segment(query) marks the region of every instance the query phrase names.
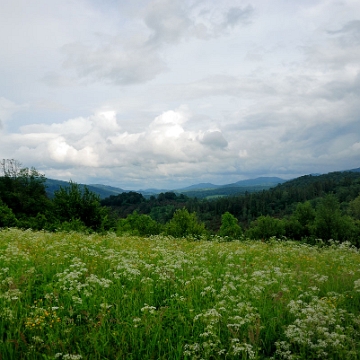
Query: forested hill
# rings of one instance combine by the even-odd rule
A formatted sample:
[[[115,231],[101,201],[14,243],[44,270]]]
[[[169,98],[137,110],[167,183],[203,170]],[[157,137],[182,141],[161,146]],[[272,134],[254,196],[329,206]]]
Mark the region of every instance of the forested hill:
[[[211,202],[199,202],[190,209],[202,214],[211,213],[213,219],[217,219],[226,211],[228,211],[238,218],[240,222],[245,225],[262,215],[268,215],[279,218],[292,214],[298,204],[308,201],[315,207],[319,200],[329,194],[333,194],[340,204],[342,211],[346,210],[350,201],[354,200],[360,193],[360,172],[350,171],[343,172],[334,172],[318,176],[306,175],[286,182],[268,190],[256,193],[250,193],[243,195],[217,199]]]
[[[79,184],[79,186],[83,191],[85,186],[91,191],[98,195],[99,195],[100,199],[103,199],[112,195],[116,195],[126,191],[123,189],[106,185],[94,184],[89,185]],[[59,180],[49,179],[45,179],[45,184],[47,196],[50,198],[53,198],[56,191],[59,191],[60,187],[64,188],[69,187],[70,182]]]
[[[216,230],[220,227],[221,215],[228,211],[236,217],[243,226],[247,226],[258,217],[269,215],[273,217],[280,218],[293,213],[299,203],[310,201],[314,207],[326,194],[334,194],[341,206],[342,211],[346,211],[350,201],[354,200],[360,193],[360,171],[346,171],[344,172],[334,172],[322,175],[308,175],[297,178],[278,185],[270,189],[252,193],[248,192],[242,195],[230,196],[210,200],[193,198],[173,193],[162,193],[157,197],[153,196],[148,201],[140,195],[135,197],[133,193],[126,193],[116,196],[112,196],[102,201],[103,205],[114,207],[121,217],[125,217],[130,213],[134,211],[144,214],[149,214],[155,220],[163,223],[169,220],[177,208],[185,207],[192,212],[196,212],[200,220],[204,221],[209,229]]]
[[[270,190],[270,193],[274,193],[283,198],[287,198],[286,204],[291,205],[292,203],[303,202],[309,200],[314,200],[327,194],[332,193],[335,195],[340,203],[349,202],[359,195],[360,189],[360,169],[340,172],[333,172],[326,174],[314,176],[310,175],[303,176],[289,181],[278,186]]]
[[[273,236],[280,238],[285,237],[296,240],[303,240],[309,243],[316,243],[318,239],[344,241],[349,241],[360,248],[360,170],[337,172],[322,175],[306,175],[278,185],[268,190],[212,199],[200,199],[173,192],[167,192],[152,196],[148,199],[138,192],[125,192],[110,196],[100,201],[100,195],[93,193],[90,188],[71,182],[55,191],[52,198],[48,197],[46,191],[46,177],[32,168],[21,168],[16,160],[8,159],[1,162],[4,176],[0,176],[0,227],[15,227],[47,230],[52,231],[92,231],[105,232],[111,230],[120,234],[127,233],[145,236],[162,233],[176,237],[193,236],[205,236],[210,240],[214,234],[227,239],[238,239],[245,238],[266,240]]]
[[[276,177],[259,177],[255,179],[241,180],[237,182],[223,185],[215,185],[208,183],[204,183],[190,186],[186,188],[175,190],[174,192],[178,194],[183,194],[190,197],[201,199],[210,199],[220,197],[238,195],[244,195],[245,193],[256,192],[269,189],[281,183],[284,183],[286,180]]]

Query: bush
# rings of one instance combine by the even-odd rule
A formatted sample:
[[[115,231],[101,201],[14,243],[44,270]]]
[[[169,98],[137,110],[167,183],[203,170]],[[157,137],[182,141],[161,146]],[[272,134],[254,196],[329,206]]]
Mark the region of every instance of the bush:
[[[12,210],[5,204],[0,200],[0,227],[13,227],[17,226],[18,221],[15,216]]]
[[[355,219],[360,220],[360,194],[359,196],[352,201],[351,201],[349,205],[349,209],[351,214]]]
[[[80,186],[74,182],[70,182],[68,187],[62,188],[55,192],[53,201],[55,218],[61,223],[76,223],[76,221],[80,221],[84,225],[95,231],[109,230],[114,224],[110,221],[108,209],[101,206],[98,195],[92,192],[85,186],[83,190],[81,190]]]
[[[136,211],[132,212],[134,213],[128,215],[126,219],[119,220],[117,229],[117,233],[124,233],[128,232],[134,235],[146,236],[155,235],[159,234],[161,230],[161,225],[159,224],[148,215],[140,214]]]
[[[298,204],[294,213],[292,217],[293,223],[292,225],[296,226],[295,224],[297,221],[300,225],[302,229],[298,228],[299,232],[297,236],[299,237],[299,240],[303,238],[309,237],[311,235],[314,222],[316,215],[315,211],[310,202],[306,200],[306,202]]]
[[[65,221],[56,225],[56,231],[60,231],[69,232],[74,231],[83,233],[87,234],[91,232],[91,229],[85,226],[85,225],[81,220],[77,219],[72,219],[74,220],[66,221]]]
[[[222,223],[219,231],[219,235],[222,237],[227,237],[229,240],[234,239],[238,239],[240,238],[242,234],[242,230],[238,223],[238,221],[233,215],[228,212],[227,212],[222,215],[221,219]]]
[[[273,236],[280,237],[285,234],[285,230],[282,221],[278,219],[273,218],[269,216],[261,216],[250,224],[250,228],[246,231],[246,236],[251,239],[258,239],[267,240]]]
[[[186,208],[176,210],[174,214],[172,219],[165,225],[165,233],[168,235],[179,238],[189,236],[199,237],[206,233],[205,226],[204,224],[199,222],[196,216],[196,212],[190,214]]]
[[[335,196],[331,194],[321,199],[316,209],[316,214],[313,231],[316,236],[326,241],[331,239],[336,240],[343,241],[348,240],[351,236],[352,219],[346,216],[342,216],[339,203]]]

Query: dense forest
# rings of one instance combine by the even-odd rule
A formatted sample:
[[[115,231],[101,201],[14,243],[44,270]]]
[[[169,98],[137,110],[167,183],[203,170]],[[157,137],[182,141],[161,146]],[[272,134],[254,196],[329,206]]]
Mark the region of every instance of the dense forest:
[[[360,172],[355,171],[335,172],[319,176],[306,175],[276,186],[268,190],[224,197],[209,200],[194,198],[172,192],[165,192],[147,199],[139,193],[131,191],[101,199],[87,187],[71,182],[57,190],[51,199],[47,196],[44,176],[35,169],[22,168],[20,163],[15,160],[4,160],[0,163],[2,174],[0,178],[0,227],[13,227],[37,229],[52,231],[71,231],[102,232],[112,230],[120,234],[126,233],[145,236],[162,233],[178,237],[187,236],[211,238],[220,236],[227,240],[243,238],[243,237],[266,240],[273,236],[282,237],[314,243],[331,239],[341,241],[349,241],[356,246],[360,246]]]

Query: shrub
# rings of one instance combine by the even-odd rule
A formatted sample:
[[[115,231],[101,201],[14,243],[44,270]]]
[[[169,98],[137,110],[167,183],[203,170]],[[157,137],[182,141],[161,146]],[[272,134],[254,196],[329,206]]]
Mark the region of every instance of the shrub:
[[[347,216],[342,216],[339,203],[335,196],[331,194],[323,198],[319,203],[316,209],[316,215],[314,225],[314,232],[316,236],[324,240],[328,240],[330,239],[342,241],[349,240],[351,237],[353,222],[351,218]]]
[[[60,223],[68,222],[69,223],[74,223],[79,220],[84,225],[89,228],[96,231],[108,230],[112,227],[111,221],[109,221],[109,216],[108,209],[101,206],[98,195],[92,192],[85,186],[83,190],[81,189],[79,185],[73,182],[70,182],[68,187],[62,188],[55,192],[53,202],[55,216]]]
[[[285,234],[285,230],[283,224],[280,219],[273,218],[269,216],[261,216],[250,224],[250,230],[249,228],[245,235],[251,239],[260,239],[267,240],[273,236],[280,237]]]
[[[118,233],[122,233],[126,232],[130,233],[134,235],[146,236],[151,235],[156,235],[160,233],[161,229],[161,225],[159,224],[148,215],[140,214],[136,211],[132,212],[134,213],[128,215],[126,219],[121,219],[118,223]]]
[[[190,213],[184,208],[176,210],[174,214],[172,219],[166,224],[165,229],[165,233],[174,237],[181,238],[179,237],[193,236],[198,237],[206,233],[205,226],[204,224],[199,222],[196,216],[196,212]]]
[[[16,227],[18,222],[12,210],[5,204],[0,200],[0,227]]]
[[[223,237],[228,237],[228,239],[236,239],[240,238],[242,234],[242,230],[238,223],[238,221],[233,215],[228,212],[227,212],[222,215],[221,219],[222,223],[219,231],[219,235]]]

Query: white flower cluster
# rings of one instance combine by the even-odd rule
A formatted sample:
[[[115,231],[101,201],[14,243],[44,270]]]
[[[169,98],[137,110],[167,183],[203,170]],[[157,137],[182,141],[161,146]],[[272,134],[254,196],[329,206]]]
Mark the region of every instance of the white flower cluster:
[[[60,289],[65,291],[70,294],[73,294],[72,297],[75,303],[81,304],[82,302],[81,298],[76,295],[83,294],[87,297],[91,296],[91,292],[98,286],[104,288],[108,288],[113,282],[109,279],[103,278],[98,278],[95,274],[91,274],[87,276],[88,272],[86,265],[77,258],[75,258],[71,261],[74,262],[70,265],[70,269],[66,269],[64,272],[56,274],[56,277],[59,279],[58,282]]]
[[[346,329],[344,325],[346,317],[352,320],[353,316],[342,309],[337,307],[337,303],[341,300],[341,295],[334,295],[319,299],[315,295],[309,303],[301,300],[294,301],[290,301],[288,306],[291,314],[296,318],[293,323],[287,326],[285,331],[285,335],[288,341],[282,341],[276,342],[277,349],[276,354],[285,359],[292,359],[299,355],[297,351],[307,354],[314,354],[318,358],[330,359],[335,357],[348,358],[352,358],[352,354],[345,350],[345,344],[351,344],[352,340],[351,334],[354,330],[348,327]]]
[[[54,358],[56,359],[60,358],[64,360],[78,360],[82,359],[82,356],[78,354],[70,354],[56,353]]]

